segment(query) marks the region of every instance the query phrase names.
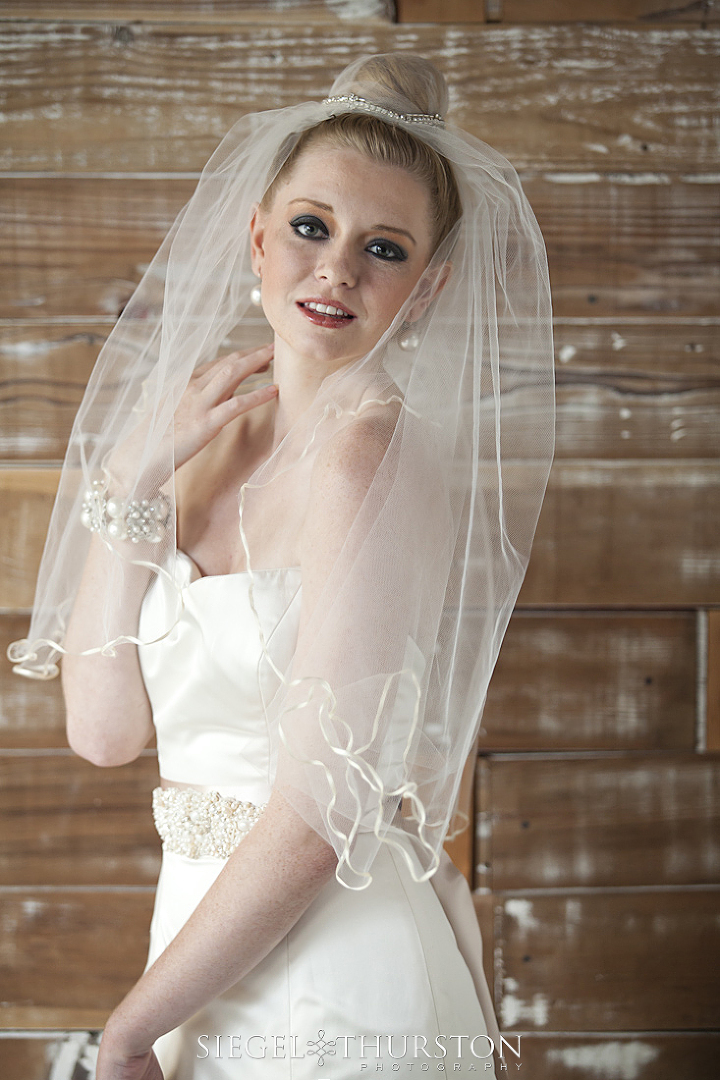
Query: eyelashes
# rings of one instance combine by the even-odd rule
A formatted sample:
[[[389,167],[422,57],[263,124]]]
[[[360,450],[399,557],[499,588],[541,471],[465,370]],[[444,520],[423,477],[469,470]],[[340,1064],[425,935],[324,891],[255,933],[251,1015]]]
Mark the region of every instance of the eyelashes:
[[[313,215],[301,215],[292,219],[289,223],[296,234],[302,238],[315,241],[329,238],[329,232],[327,227],[321,219]],[[408,254],[398,243],[382,238],[377,238],[369,242],[365,249],[378,260],[386,262],[403,262],[407,260]]]
[[[328,234],[327,228],[321,220],[317,217],[304,215],[299,217],[294,218],[290,221],[290,225],[299,236],[309,239],[327,238]]]

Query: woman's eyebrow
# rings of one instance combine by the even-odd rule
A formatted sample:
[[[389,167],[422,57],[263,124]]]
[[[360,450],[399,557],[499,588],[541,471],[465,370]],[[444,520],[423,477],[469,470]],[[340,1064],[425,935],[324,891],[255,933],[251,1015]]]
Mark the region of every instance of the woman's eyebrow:
[[[416,240],[408,231],[394,226],[383,224],[375,224],[371,229],[386,232],[392,232],[400,234],[406,237],[416,246]]]
[[[326,211],[332,212],[332,206],[306,197],[300,197],[290,201],[288,205],[292,205],[296,203],[308,203]]]
[[[417,242],[410,232],[401,228],[384,224],[374,224],[370,229],[387,232],[393,232],[405,236],[417,247]],[[290,201],[289,205],[293,205],[297,203],[308,203],[333,214],[332,206],[307,197],[300,197]]]

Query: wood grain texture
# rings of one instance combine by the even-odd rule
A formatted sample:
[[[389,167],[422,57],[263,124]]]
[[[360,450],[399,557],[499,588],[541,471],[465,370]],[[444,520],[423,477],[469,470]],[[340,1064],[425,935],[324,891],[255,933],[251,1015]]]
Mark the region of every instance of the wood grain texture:
[[[557,319],[555,327],[557,406],[556,458],[707,458],[720,457],[720,318],[678,320],[650,316],[633,319]],[[0,324],[0,455],[6,460],[50,460],[63,458],[70,429],[95,359],[113,325],[111,320],[61,323],[30,319]]]
[[[120,7],[115,0],[60,0],[53,4],[23,0],[1,0],[0,19],[30,18],[37,21],[80,20],[117,23],[122,18],[123,24],[142,20],[187,21],[235,23],[257,22],[285,24],[297,21],[303,24],[311,22],[323,25],[336,21],[393,20],[395,16],[393,0],[124,0]]]
[[[501,1029],[558,1032],[584,1031],[717,1030],[720,1026],[720,1004],[717,993],[717,972],[720,961],[720,927],[717,916],[720,893],[715,890],[677,890],[656,892],[582,893],[496,897],[495,906],[498,1017]]]
[[[689,24],[702,27],[718,21],[720,14],[712,3],[664,3],[659,0],[584,0],[396,0],[398,23],[424,22],[439,23],[492,23],[533,24],[574,22],[593,23],[632,23],[637,30],[664,24],[675,25]]]
[[[98,353],[112,326],[112,322],[88,324],[60,325],[32,322],[22,325],[0,326],[0,456],[5,460],[50,460],[63,458],[74,419]]]
[[[151,791],[159,783],[157,761],[154,755],[143,756],[123,768],[101,769],[69,753],[48,755],[0,755],[0,885],[24,886],[39,885],[156,885],[160,862],[160,845],[151,814]]]
[[[27,615],[0,614],[0,749],[29,748],[67,748],[65,729],[65,711],[60,680],[40,681],[15,675],[5,655],[8,645],[27,636],[29,621]]]
[[[720,751],[720,610],[712,610],[707,613],[707,662],[706,685],[706,746],[709,751]]]
[[[598,174],[588,178],[553,175],[526,179],[524,187],[543,232],[548,251],[554,311],[557,317],[718,317],[717,267],[720,260],[720,183],[627,184]],[[101,319],[114,318],[121,311],[176,216],[195,188],[192,180],[166,177],[161,179],[33,178],[0,178],[0,222],[7,238],[0,252],[0,319],[52,317]]]
[[[555,326],[557,405],[556,458],[661,458],[710,458],[720,456],[720,319],[674,321],[671,316],[650,317],[633,319],[557,319]]]
[[[497,891],[555,888],[598,888],[614,886],[719,884],[720,880],[720,755],[666,755],[593,758],[489,759],[484,772],[491,812],[483,827],[490,834],[484,862],[490,862],[490,871],[483,871],[482,882]]]
[[[490,684],[483,719],[482,751],[509,749],[560,750],[601,749],[692,750],[695,743],[696,671],[696,631],[694,613],[618,613],[581,612],[562,614],[518,610],[512,616]]]
[[[533,1080],[623,1080],[629,1076],[634,1080],[716,1080],[718,1054],[720,1050],[720,1034],[714,1033],[637,1031],[630,1034],[619,1031],[606,1034],[593,1032],[575,1034],[526,1033],[521,1036],[521,1070],[515,1074],[529,1076]],[[517,1046],[517,1040],[509,1037],[510,1045]],[[518,1060],[508,1053],[509,1063]]]
[[[717,545],[717,523],[720,513],[720,468],[716,461],[674,462],[623,461],[581,462],[558,461],[553,468],[525,581],[518,602],[527,606],[576,605],[585,607],[684,606],[720,602],[720,556]]]
[[[99,1033],[84,1031],[61,1031],[51,1034],[44,1032],[34,1033],[15,1031],[6,1033],[4,1037],[0,1037],[0,1074],[6,1080],[85,1080],[96,1062]]]
[[[30,608],[33,601],[37,572],[54,500],[59,475],[57,469],[6,470],[0,469],[0,518],[3,522],[3,529],[0,535],[0,607],[12,612]]]
[[[715,462],[559,462],[553,468],[526,579],[520,594],[520,606],[631,607],[635,606],[680,607],[720,602],[720,561],[716,541],[716,523],[720,514],[720,466]],[[0,514],[6,526],[0,535],[0,607],[11,613],[31,608],[37,572],[58,477],[57,469],[0,469]],[[468,585],[481,597],[480,581]]]
[[[399,50],[425,55],[444,71],[450,86],[451,115],[458,124],[500,150],[520,169],[561,169],[677,173],[717,171],[719,154],[714,129],[719,90],[716,73],[720,52],[720,29],[655,28],[638,44],[638,32],[632,27],[575,25],[517,26],[388,26],[327,20],[323,25],[270,21],[246,26],[140,22],[118,28],[116,10],[106,24],[59,22],[0,22],[0,44],[6,76],[0,89],[1,169],[71,172],[199,171],[225,132],[243,113],[322,98],[346,62],[362,54]]]
[[[147,956],[153,889],[128,890],[110,895],[105,891],[79,888],[62,890],[0,890],[0,922],[4,944],[0,957],[0,983],[3,987],[3,1002],[0,1008],[0,1028],[102,1028],[110,1012],[142,973]]]

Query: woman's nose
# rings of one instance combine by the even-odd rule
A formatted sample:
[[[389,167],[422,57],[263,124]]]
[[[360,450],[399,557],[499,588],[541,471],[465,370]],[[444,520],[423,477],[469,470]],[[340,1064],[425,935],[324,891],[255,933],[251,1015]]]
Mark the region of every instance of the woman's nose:
[[[322,246],[316,266],[315,275],[319,281],[325,281],[331,286],[336,287],[340,286],[353,287],[357,281],[357,268],[356,261],[352,253],[344,246],[327,244]]]

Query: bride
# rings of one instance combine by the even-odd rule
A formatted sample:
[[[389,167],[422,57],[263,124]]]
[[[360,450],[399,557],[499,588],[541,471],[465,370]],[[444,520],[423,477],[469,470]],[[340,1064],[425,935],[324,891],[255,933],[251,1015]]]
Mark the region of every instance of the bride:
[[[134,761],[156,733],[161,781],[152,805],[164,848],[146,971],[109,1018],[100,1046],[97,1080],[357,1077],[380,1070],[492,1075],[499,1035],[480,961],[480,941],[467,887],[443,853],[463,766],[475,743],[487,682],[523,576],[552,453],[552,341],[545,246],[513,169],[499,154],[444,122],[446,90],[441,74],[423,59],[399,54],[358,60],[339,77],[327,100],[244,118],[224,140],[107,343],[74,429],[41,573],[30,641],[15,644],[11,655],[21,673],[50,678],[61,661],[70,746],[98,766]],[[273,342],[259,345],[265,315]],[[245,346],[228,354],[228,338]]]

